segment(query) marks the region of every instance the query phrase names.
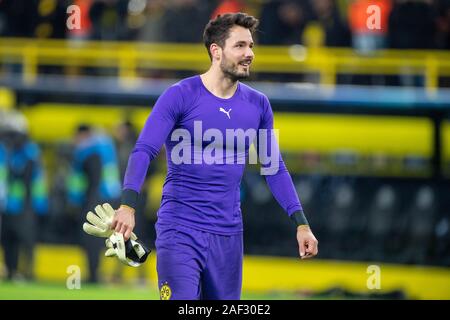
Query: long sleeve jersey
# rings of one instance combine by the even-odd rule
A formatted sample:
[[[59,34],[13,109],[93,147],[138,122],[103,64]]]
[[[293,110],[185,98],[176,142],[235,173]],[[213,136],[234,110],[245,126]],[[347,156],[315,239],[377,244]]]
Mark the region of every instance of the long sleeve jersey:
[[[144,181],[149,164],[157,155],[165,143],[168,169],[164,185],[161,204],[158,214],[158,220],[177,223],[201,230],[224,235],[239,233],[243,230],[240,202],[240,185],[246,163],[251,159],[249,152],[251,144],[255,144],[264,175],[271,191],[278,202],[289,216],[302,208],[291,178],[279,152],[273,129],[273,114],[268,98],[263,94],[239,82],[235,93],[231,98],[225,99],[213,95],[204,85],[199,75],[182,80],[168,88],[159,98],[150,114],[130,156],[124,180],[123,188],[139,192]]]

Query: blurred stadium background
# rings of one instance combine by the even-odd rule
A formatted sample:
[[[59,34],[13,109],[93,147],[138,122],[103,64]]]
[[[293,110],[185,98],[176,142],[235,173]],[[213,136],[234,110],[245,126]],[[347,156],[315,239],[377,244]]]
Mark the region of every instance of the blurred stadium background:
[[[160,92],[177,80],[206,70],[210,62],[201,41],[202,29],[209,19],[219,13],[243,11],[258,17],[261,23],[255,38],[257,43],[250,84],[266,93],[271,100],[283,155],[320,245],[318,259],[299,262],[294,228],[273,198],[257,168],[250,165],[243,180],[241,196],[245,227],[244,299],[333,299],[376,298],[399,299],[450,299],[450,2],[445,0],[247,0],[106,0],[102,1],[0,0],[0,130],[25,134],[40,147],[42,166],[41,187],[32,188],[45,202],[44,209],[29,217],[26,233],[35,236],[14,239],[2,227],[2,250],[12,242],[21,246],[17,271],[9,274],[0,253],[0,299],[157,299],[155,255],[140,269],[122,268],[113,261],[101,257],[98,284],[87,284],[83,281],[89,278],[86,254],[80,246],[79,222],[86,214],[68,201],[68,194],[74,185],[70,178],[74,134],[79,123],[88,123],[114,138],[122,166],[132,141],[122,139],[120,124],[126,123],[140,130]],[[145,210],[139,217],[140,235],[151,248],[154,243],[154,225],[165,174],[164,150],[152,166],[146,183]],[[8,175],[10,163],[5,159],[2,172],[0,152],[0,210],[7,219],[8,203],[17,191]],[[67,290],[66,283],[73,265],[81,267],[81,290]],[[366,11],[371,4],[379,7],[379,29],[368,29],[366,21],[375,11]],[[371,290],[369,285],[372,265],[380,266],[381,288]],[[80,29],[68,30],[67,21],[74,23],[77,12],[70,5],[78,5],[81,20]],[[7,146],[10,142],[7,133],[0,142]]]

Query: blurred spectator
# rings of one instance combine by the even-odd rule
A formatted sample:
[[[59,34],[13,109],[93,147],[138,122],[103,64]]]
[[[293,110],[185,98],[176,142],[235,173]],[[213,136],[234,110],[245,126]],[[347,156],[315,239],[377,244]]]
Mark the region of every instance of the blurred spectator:
[[[89,15],[93,28],[91,38],[94,40],[124,40],[128,38],[128,31],[126,22],[128,6],[128,0],[99,0],[94,2],[90,8]]]
[[[11,37],[26,37],[49,38],[65,38],[66,34],[66,20],[67,16],[66,11],[70,1],[66,0],[0,0],[0,35]]]
[[[95,0],[76,0],[72,3],[79,7],[81,15],[80,16],[80,24],[79,29],[67,30],[69,37],[73,39],[82,39],[80,40],[88,39],[91,35],[92,29],[92,25],[89,13],[92,6]],[[67,19],[70,17],[67,15]]]
[[[259,29],[259,43],[263,45],[281,45],[300,44],[302,35],[305,27],[309,19],[306,9],[306,1],[280,0],[273,0],[268,2],[262,7]]]
[[[162,31],[163,25],[163,18],[165,10],[165,0],[147,0],[145,10],[145,20],[143,24],[137,33],[136,40],[140,41],[151,42],[159,42],[163,41]]]
[[[315,0],[310,2],[312,2],[315,14],[319,22],[322,26],[325,32],[325,45],[332,47],[339,47],[350,46],[350,34],[349,29],[345,21],[342,19],[334,0]]]
[[[72,169],[73,147],[70,143],[65,142],[63,143],[57,143],[52,149],[52,155],[54,158],[51,165],[52,168],[49,182],[51,199],[50,204],[50,214],[45,237],[45,241],[56,243],[78,244],[79,240],[79,211],[72,210],[68,210],[68,197],[67,178],[70,174]]]
[[[422,186],[417,190],[416,195],[407,211],[408,219],[408,238],[405,244],[405,259],[408,263],[421,264],[427,263],[430,256],[435,223],[438,208],[437,203],[436,194],[433,187],[429,186]]]
[[[163,18],[163,31],[164,37],[163,42],[197,43],[202,42],[202,36],[204,27],[207,23],[212,11],[211,2],[206,0],[170,0]]]
[[[238,0],[221,0],[218,5],[215,9],[211,16],[211,19],[215,19],[218,15],[222,15],[226,13],[232,13],[243,12],[245,11],[245,7],[242,1]]]
[[[36,12],[37,10],[35,1],[25,0],[0,0],[0,16],[1,22],[0,31],[0,35],[10,37],[34,37],[34,29],[36,18]]]
[[[3,212],[6,206],[7,184],[7,157],[6,148],[0,138],[0,213]],[[1,215],[0,217],[0,226],[1,224]]]
[[[355,191],[349,183],[343,182],[345,183],[340,183],[334,186],[331,190],[333,194],[329,209],[329,213],[327,217],[327,236],[322,240],[326,240],[326,246],[328,247],[326,251],[331,258],[338,258],[343,256],[345,251],[349,257],[353,252],[353,248],[356,244],[349,229],[352,221],[351,215],[355,210]]]
[[[1,231],[1,215],[6,207],[7,187],[7,152],[3,135],[4,129],[3,129],[6,124],[6,112],[0,110],[0,233]]]
[[[445,50],[450,50],[450,0],[441,0],[438,5],[437,29],[437,48]]]
[[[66,24],[67,15],[66,11],[68,6],[70,2],[66,0],[37,0],[37,9],[36,22],[34,28],[34,37],[39,38],[65,38],[67,29]],[[29,10],[28,6],[25,10]]]
[[[390,48],[403,49],[429,49],[436,48],[436,27],[435,23],[436,19],[436,15],[430,0],[423,0],[419,1],[415,0],[395,0],[389,19],[389,32],[388,30],[389,44]]]
[[[436,13],[429,0],[395,0],[389,19],[388,40],[390,49],[433,49],[437,48],[436,38],[437,34],[436,23]],[[390,84],[405,86],[415,86],[422,87],[425,85],[424,78],[411,72],[411,68],[405,67],[402,74],[392,79]]]
[[[442,265],[450,268],[450,196],[449,198],[450,190],[450,184],[448,180],[441,180],[438,184],[437,192],[438,200],[437,202],[438,206],[439,213],[436,219],[436,223],[434,227],[433,244],[432,248],[433,260],[434,264]]]
[[[392,234],[396,232],[393,229],[393,222],[399,210],[400,203],[398,194],[391,184],[388,184],[379,186],[378,190],[373,190],[373,196],[365,209],[368,218],[367,227],[365,234],[366,238],[364,244],[364,254],[368,260],[375,261],[382,261],[387,258],[385,255],[388,247],[393,245],[390,240],[392,240]]]
[[[120,196],[120,184],[118,162],[115,147],[111,138],[103,134],[95,132],[89,125],[81,124],[77,130],[75,138],[75,147],[72,166],[72,173],[69,180],[68,191],[68,195],[70,204],[79,210],[79,231],[81,234],[81,244],[86,250],[89,266],[89,282],[94,283],[98,281],[98,271],[100,251],[104,248],[104,243],[102,239],[90,236],[83,232],[82,225],[85,221],[86,213],[94,209],[96,205],[103,203],[108,202],[114,207],[118,205],[117,203]]]
[[[123,178],[125,174],[126,166],[127,168],[128,159],[135,145],[138,135],[136,130],[131,122],[127,120],[119,124],[115,132],[115,136],[118,155],[118,159],[120,172],[120,177]]]
[[[448,211],[445,211],[435,225],[434,232],[434,245],[433,249],[434,257],[434,263],[450,267],[450,215]]]
[[[392,5],[390,0],[354,0],[349,7],[349,22],[352,33],[352,41],[354,49],[361,53],[370,53],[376,50],[382,49],[386,47],[386,42],[388,27],[388,20]],[[377,11],[368,10],[370,6],[375,6],[379,9],[379,17],[376,17]],[[374,29],[368,28],[373,25]],[[375,24],[379,21],[379,25]]]
[[[34,279],[34,248],[41,221],[37,220],[35,214],[43,217],[48,211],[47,189],[41,162],[41,155],[38,146],[28,138],[26,118],[18,112],[12,112],[7,115],[3,129],[2,138],[7,148],[7,191],[6,206],[2,215],[1,236],[7,270],[7,276],[8,280],[19,279],[23,276],[28,280]],[[21,251],[25,261],[23,274],[19,273],[19,259]]]

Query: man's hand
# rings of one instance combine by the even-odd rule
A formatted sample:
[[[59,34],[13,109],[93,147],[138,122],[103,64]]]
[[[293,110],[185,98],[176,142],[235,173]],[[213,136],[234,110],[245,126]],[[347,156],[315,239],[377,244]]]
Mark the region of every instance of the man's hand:
[[[115,231],[111,228],[112,222],[116,212],[109,203],[105,203],[102,205],[97,205],[95,208],[95,215],[91,210],[87,213],[86,217],[88,221],[83,224],[83,230],[90,235],[97,237],[105,238],[109,238]],[[137,240],[137,236],[133,233],[131,233],[131,240]]]
[[[297,239],[299,246],[299,251],[301,259],[311,258],[317,255],[318,251],[318,242],[308,225],[301,225],[297,227]]]
[[[123,234],[125,242],[129,239],[133,230],[135,226],[135,219],[134,215],[135,211],[133,208],[126,206],[122,205],[116,211],[116,213],[111,224],[111,229],[118,233]]]

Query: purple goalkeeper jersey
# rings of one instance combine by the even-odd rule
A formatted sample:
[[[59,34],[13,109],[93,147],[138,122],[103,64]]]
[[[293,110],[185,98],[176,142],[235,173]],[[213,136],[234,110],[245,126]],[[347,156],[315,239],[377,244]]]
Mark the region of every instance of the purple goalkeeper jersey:
[[[272,133],[256,137],[249,134],[241,147],[232,133],[257,132],[273,129],[273,114],[268,98],[263,94],[240,82],[232,98],[224,99],[213,95],[204,85],[199,75],[183,80],[169,87],[158,99],[146,123],[130,156],[124,180],[123,188],[140,192],[149,164],[157,155],[164,143],[166,147],[167,165],[167,176],[164,184],[161,205],[157,215],[160,222],[172,222],[201,230],[224,235],[235,234],[243,231],[240,203],[240,185],[245,166],[249,159],[249,149],[254,137],[257,151],[265,147],[267,155],[274,153]],[[272,193],[278,202],[289,215],[302,208],[291,178],[279,154],[276,170],[264,175]],[[264,168],[273,165],[264,163]]]

